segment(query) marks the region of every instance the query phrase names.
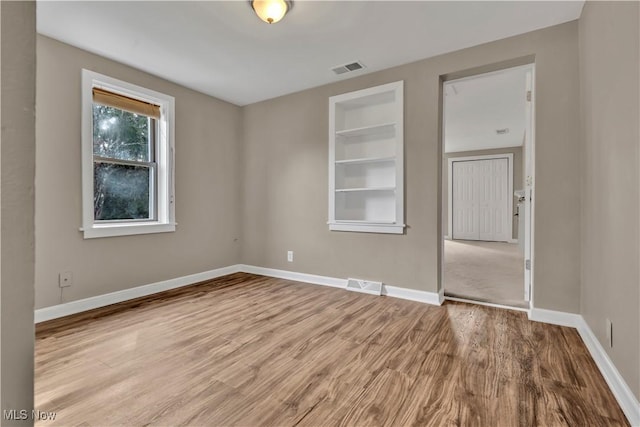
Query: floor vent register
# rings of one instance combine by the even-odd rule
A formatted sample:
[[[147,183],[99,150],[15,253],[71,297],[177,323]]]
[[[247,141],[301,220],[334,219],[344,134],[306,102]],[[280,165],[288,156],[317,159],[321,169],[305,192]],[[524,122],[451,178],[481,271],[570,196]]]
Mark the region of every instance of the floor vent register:
[[[380,296],[382,293],[382,282],[378,282],[359,279],[349,278],[347,282],[347,290],[365,293]]]

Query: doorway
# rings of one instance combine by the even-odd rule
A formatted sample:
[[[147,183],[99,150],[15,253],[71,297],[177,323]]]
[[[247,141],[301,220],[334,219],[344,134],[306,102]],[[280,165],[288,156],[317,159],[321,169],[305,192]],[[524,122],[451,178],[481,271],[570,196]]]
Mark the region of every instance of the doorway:
[[[530,308],[532,297],[532,270],[533,220],[532,197],[533,192],[534,98],[534,64],[530,64],[443,81],[442,164],[442,282],[445,298],[524,309]]]

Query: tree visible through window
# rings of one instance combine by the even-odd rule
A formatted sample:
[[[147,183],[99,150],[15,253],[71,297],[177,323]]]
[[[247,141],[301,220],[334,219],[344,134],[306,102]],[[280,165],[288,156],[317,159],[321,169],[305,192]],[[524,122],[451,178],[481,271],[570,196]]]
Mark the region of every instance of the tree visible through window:
[[[152,198],[149,190],[154,181],[154,148],[153,139],[154,119],[108,106],[94,104],[93,109],[94,194],[94,220],[153,219]]]

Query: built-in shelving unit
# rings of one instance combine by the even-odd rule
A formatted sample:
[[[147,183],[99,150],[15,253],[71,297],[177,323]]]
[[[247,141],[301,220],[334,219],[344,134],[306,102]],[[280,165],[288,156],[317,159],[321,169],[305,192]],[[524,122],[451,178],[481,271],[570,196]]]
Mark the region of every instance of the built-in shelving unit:
[[[403,234],[404,230],[403,147],[403,81],[393,83],[335,96],[330,98],[329,149],[329,230]]]

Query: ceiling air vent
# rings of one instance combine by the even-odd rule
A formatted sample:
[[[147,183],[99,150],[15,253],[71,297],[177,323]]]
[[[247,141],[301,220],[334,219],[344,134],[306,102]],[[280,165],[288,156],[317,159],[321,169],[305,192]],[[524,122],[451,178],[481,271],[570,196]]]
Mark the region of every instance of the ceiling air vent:
[[[332,71],[337,75],[359,70],[364,68],[364,65],[358,61],[355,62],[339,66],[332,68]]]
[[[496,132],[498,135],[503,135],[509,133],[509,129],[508,128],[504,128],[502,129],[497,129]]]

